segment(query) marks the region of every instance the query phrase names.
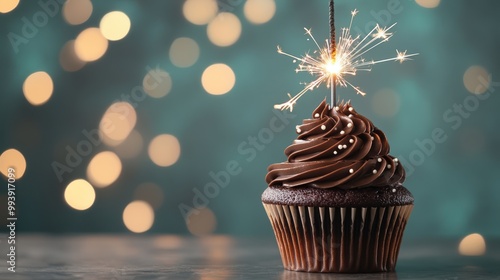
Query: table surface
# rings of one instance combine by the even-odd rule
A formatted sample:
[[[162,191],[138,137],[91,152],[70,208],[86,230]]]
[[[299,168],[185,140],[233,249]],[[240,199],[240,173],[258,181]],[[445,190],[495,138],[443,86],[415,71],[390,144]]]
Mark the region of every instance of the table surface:
[[[457,251],[457,240],[424,241],[411,243],[405,241],[402,246],[396,273],[359,274],[331,274],[292,272],[283,269],[277,246],[273,239],[243,238],[235,238],[227,236],[215,236],[200,238],[190,238],[168,235],[17,235],[16,240],[16,273],[8,272],[6,263],[7,239],[5,235],[0,238],[1,261],[0,279],[192,279],[298,279],[429,279],[500,279],[500,240],[488,241],[487,253],[479,257],[460,256]]]

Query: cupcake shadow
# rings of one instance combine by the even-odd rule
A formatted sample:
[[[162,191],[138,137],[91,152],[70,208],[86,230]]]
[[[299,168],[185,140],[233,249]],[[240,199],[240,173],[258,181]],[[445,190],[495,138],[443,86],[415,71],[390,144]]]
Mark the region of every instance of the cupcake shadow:
[[[356,274],[338,274],[312,273],[300,272],[288,271],[284,271],[280,276],[280,280],[332,280],[330,279],[347,280],[352,279],[361,280],[365,279],[370,280],[398,280],[397,272],[376,273]]]

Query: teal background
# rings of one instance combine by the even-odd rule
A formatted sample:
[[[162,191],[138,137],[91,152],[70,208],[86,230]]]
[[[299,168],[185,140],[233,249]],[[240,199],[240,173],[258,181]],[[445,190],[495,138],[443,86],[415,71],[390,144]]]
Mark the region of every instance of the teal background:
[[[149,232],[160,233],[189,234],[179,204],[192,205],[193,188],[201,189],[213,180],[209,174],[225,169],[228,162],[237,161],[242,171],[214,198],[210,198],[208,206],[218,219],[215,233],[241,235],[273,235],[260,201],[260,195],[266,187],[264,178],[268,164],[285,160],[283,150],[296,137],[295,128],[329,93],[323,86],[307,94],[299,101],[290,124],[259,151],[255,149],[255,157],[249,161],[249,154],[239,152],[238,147],[268,126],[275,113],[272,105],[286,101],[286,94],[301,91],[299,82],[311,80],[307,74],[295,74],[291,60],[276,53],[277,44],[296,55],[315,48],[304,36],[303,27],[311,27],[316,38],[326,38],[328,34],[328,1],[276,0],[277,10],[272,20],[262,25],[251,25],[243,15],[243,1],[220,1],[234,4],[231,11],[241,19],[243,31],[240,39],[232,46],[223,48],[215,46],[206,37],[206,27],[190,24],[182,15],[182,1],[95,1],[92,17],[81,26],[68,26],[59,13],[15,54],[6,35],[22,28],[22,17],[32,15],[41,8],[33,1],[23,1],[12,13],[0,14],[0,152],[12,147],[22,151],[27,161],[27,173],[18,183],[19,232],[126,232],[122,219],[123,208],[131,201],[137,185],[149,181],[160,185],[166,198],[156,213],[155,223]],[[395,49],[421,53],[414,60],[401,64],[393,62],[375,66],[371,73],[360,73],[349,80],[368,93],[366,97],[356,96],[351,89],[339,88],[340,99],[350,99],[358,111],[368,117],[387,134],[393,155],[401,158],[409,174],[405,185],[415,195],[415,208],[406,232],[406,238],[464,236],[475,231],[487,236],[499,236],[500,182],[496,173],[500,167],[498,149],[493,147],[500,141],[497,88],[500,12],[500,3],[492,1],[443,0],[436,9],[426,9],[409,0],[336,0],[337,29],[349,24],[350,10],[360,10],[352,29],[364,31],[366,24],[378,20],[396,22],[395,35],[389,42],[365,57],[372,58],[394,57]],[[104,111],[112,102],[142,83],[148,65],[162,68],[172,76],[172,91],[162,99],[147,98],[137,107],[138,121],[136,128],[143,136],[146,143],[158,134],[169,133],[178,137],[182,150],[181,158],[174,166],[166,168],[157,167],[149,159],[145,148],[138,158],[123,161],[123,171],[117,182],[105,189],[96,189],[97,199],[91,208],[82,212],[73,210],[64,202],[63,193],[67,184],[77,178],[83,178],[90,156],[60,183],[55,176],[50,163],[64,158],[66,145],[74,147],[82,138],[81,130],[96,128]],[[65,72],[58,64],[59,50],[66,41],[72,39],[85,27],[98,26],[101,16],[112,10],[122,10],[131,18],[132,28],[123,40],[111,43],[104,57],[76,72]],[[477,108],[464,117],[453,111],[454,105],[472,102],[463,82],[464,73],[471,65],[480,65],[490,73],[492,81],[489,98],[478,101]],[[200,82],[203,69],[214,63],[226,63],[236,74],[236,85],[227,95],[217,96],[207,95]],[[47,104],[37,107],[30,105],[23,96],[22,83],[31,72],[44,70],[50,74],[55,84],[54,94]],[[168,58],[169,45],[178,37],[190,37],[199,44],[202,53],[194,66],[183,69],[175,67]],[[378,115],[373,108],[375,93],[387,88],[392,89],[399,98],[399,109],[393,117]],[[443,130],[447,140],[424,148],[416,143],[428,143],[436,128]],[[386,18],[387,6],[399,4],[401,11]],[[101,144],[94,152],[113,149]],[[0,193],[5,200],[6,190],[2,186]],[[420,159],[425,149],[433,150]]]

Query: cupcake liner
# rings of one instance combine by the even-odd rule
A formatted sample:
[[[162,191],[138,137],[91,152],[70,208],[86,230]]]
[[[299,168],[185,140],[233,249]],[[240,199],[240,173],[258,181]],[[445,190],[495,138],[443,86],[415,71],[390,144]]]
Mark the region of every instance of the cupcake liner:
[[[286,269],[295,271],[318,272],[373,272],[394,271],[405,226],[412,210],[413,205],[353,208],[345,207],[315,207],[279,205],[263,203],[264,207],[272,225],[277,241],[283,264]]]

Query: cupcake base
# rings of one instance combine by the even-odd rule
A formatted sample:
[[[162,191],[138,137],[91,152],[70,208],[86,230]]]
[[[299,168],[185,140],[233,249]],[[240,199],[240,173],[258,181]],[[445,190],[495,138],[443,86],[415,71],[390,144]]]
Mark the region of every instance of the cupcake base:
[[[263,203],[264,207],[272,225],[277,241],[284,268],[293,271],[354,273],[367,272],[383,272],[394,271],[405,226],[413,208],[413,204],[382,207],[312,207]]]

